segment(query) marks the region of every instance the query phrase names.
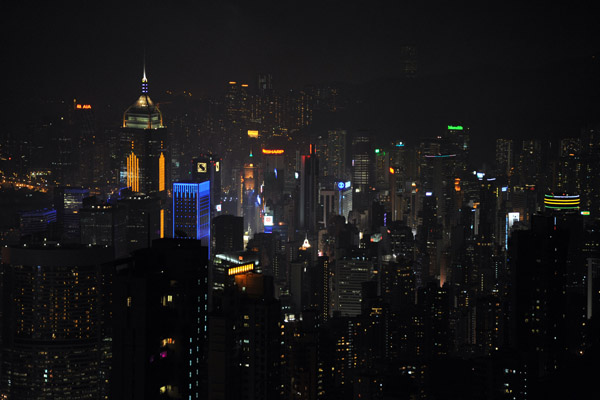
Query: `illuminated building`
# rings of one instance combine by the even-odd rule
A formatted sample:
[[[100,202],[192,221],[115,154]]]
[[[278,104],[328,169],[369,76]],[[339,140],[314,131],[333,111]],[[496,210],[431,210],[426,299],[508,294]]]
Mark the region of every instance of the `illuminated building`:
[[[142,83],[142,92],[138,100],[124,112],[120,138],[120,177],[121,185],[131,187],[133,192],[141,192],[147,194],[166,191],[169,186],[170,155],[167,144],[167,131],[163,124],[162,114],[158,107],[150,98],[148,94],[148,82],[144,68]]]
[[[373,174],[373,163],[372,158],[374,153],[371,149],[371,138],[369,133],[361,132],[355,136],[352,142],[352,183],[354,192],[353,195],[353,208],[357,211],[362,211],[368,209],[371,203],[371,195],[370,187],[372,186]]]
[[[262,222],[260,213],[263,208],[263,200],[261,192],[261,188],[259,178],[260,170],[257,164],[253,162],[248,162],[243,165],[240,185],[241,184],[240,192],[242,193],[242,211],[244,219],[244,227],[247,231],[249,236],[261,231]]]
[[[544,197],[544,205],[546,209],[555,210],[579,210],[580,204],[581,203],[579,195],[562,195],[546,194]]]
[[[207,181],[211,181],[211,215],[215,215],[219,211],[215,207],[221,205],[221,200],[222,180],[221,180],[223,164],[222,158],[212,154],[201,155],[192,159],[192,168],[191,172],[192,182],[200,183]]]
[[[20,232],[21,236],[36,234],[46,234],[51,223],[56,222],[56,210],[42,209],[44,210],[38,210],[20,213]]]
[[[54,193],[54,208],[56,209],[58,226],[61,233],[61,240],[68,243],[80,243],[80,225],[78,213],[83,204],[83,199],[89,196],[89,189],[73,187],[56,187]]]
[[[173,398],[188,399],[206,399],[206,341],[208,330],[208,249],[198,241],[179,239],[160,239],[153,241],[151,248],[137,250],[128,263],[118,267],[118,273],[115,279],[114,315],[116,330],[114,340],[114,353],[112,392],[111,398],[121,400]]]
[[[211,181],[206,181],[201,183],[183,183],[179,182],[173,183],[173,189],[172,193],[173,201],[173,237],[193,239],[201,241],[204,246],[211,246],[210,236],[211,220],[211,200],[210,191]]]
[[[99,399],[108,396],[108,382],[110,369],[112,326],[109,319],[110,279],[112,267],[108,264],[113,260],[112,250],[103,247],[73,246],[49,246],[6,247],[2,249],[2,281],[3,287],[2,320],[3,325],[2,348],[1,391],[6,398],[23,399]]]
[[[259,264],[259,258],[256,253],[245,251],[227,251],[229,252],[215,253],[212,262],[212,266],[209,274],[209,280],[212,292],[211,296],[217,296],[219,299],[213,303],[211,298],[211,303],[215,309],[220,307],[220,298],[228,285],[233,283],[233,279],[236,274],[250,271],[261,272]]]

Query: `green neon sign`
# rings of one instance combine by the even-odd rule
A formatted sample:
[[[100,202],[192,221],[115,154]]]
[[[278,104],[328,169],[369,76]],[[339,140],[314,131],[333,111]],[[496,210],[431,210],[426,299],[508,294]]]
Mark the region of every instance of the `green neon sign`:
[[[463,126],[457,125],[458,126],[448,125],[448,130],[462,130],[464,129]]]

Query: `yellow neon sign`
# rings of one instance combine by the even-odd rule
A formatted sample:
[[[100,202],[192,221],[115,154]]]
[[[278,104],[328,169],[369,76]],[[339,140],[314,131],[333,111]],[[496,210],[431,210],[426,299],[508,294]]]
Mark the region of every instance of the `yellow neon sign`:
[[[228,276],[236,275],[254,270],[254,263],[249,263],[247,264],[246,264],[228,269]]]
[[[284,152],[284,150],[282,149],[262,149],[262,153],[265,154],[271,154],[269,155],[276,154],[283,154]]]

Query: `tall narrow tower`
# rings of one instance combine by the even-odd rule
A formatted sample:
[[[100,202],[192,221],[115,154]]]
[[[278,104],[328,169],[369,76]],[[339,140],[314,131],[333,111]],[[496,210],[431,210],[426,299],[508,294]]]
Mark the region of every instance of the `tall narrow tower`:
[[[131,188],[133,192],[140,192],[148,194],[168,190],[168,168],[170,164],[170,157],[167,144],[167,131],[163,124],[162,114],[157,106],[150,98],[148,94],[148,81],[144,66],[141,95],[124,113],[121,133],[120,178],[121,184]]]

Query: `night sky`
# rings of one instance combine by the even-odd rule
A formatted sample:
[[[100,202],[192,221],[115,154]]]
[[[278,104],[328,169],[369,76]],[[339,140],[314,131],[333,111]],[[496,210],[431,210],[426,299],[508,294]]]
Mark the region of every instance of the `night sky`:
[[[168,89],[187,90],[199,96],[220,96],[228,80],[246,81],[252,85],[258,72],[271,72],[277,89],[301,88],[305,85],[339,81],[356,86],[369,107],[361,123],[377,130],[419,135],[451,118],[471,126],[474,131],[493,136],[534,137],[577,135],[581,125],[599,115],[600,69],[594,56],[600,53],[600,27],[593,7],[563,2],[558,5],[544,3],[543,7],[514,2],[459,4],[455,2],[405,2],[289,1],[196,1],[172,3],[94,2],[68,7],[56,2],[33,6],[33,2],[8,7],[3,14],[2,28],[4,84],[3,103],[14,109],[34,98],[54,97],[81,98],[97,103],[131,103],[138,93],[145,52],[151,95]],[[408,83],[397,79],[399,62],[397,49],[404,44],[418,47],[418,79]]]

